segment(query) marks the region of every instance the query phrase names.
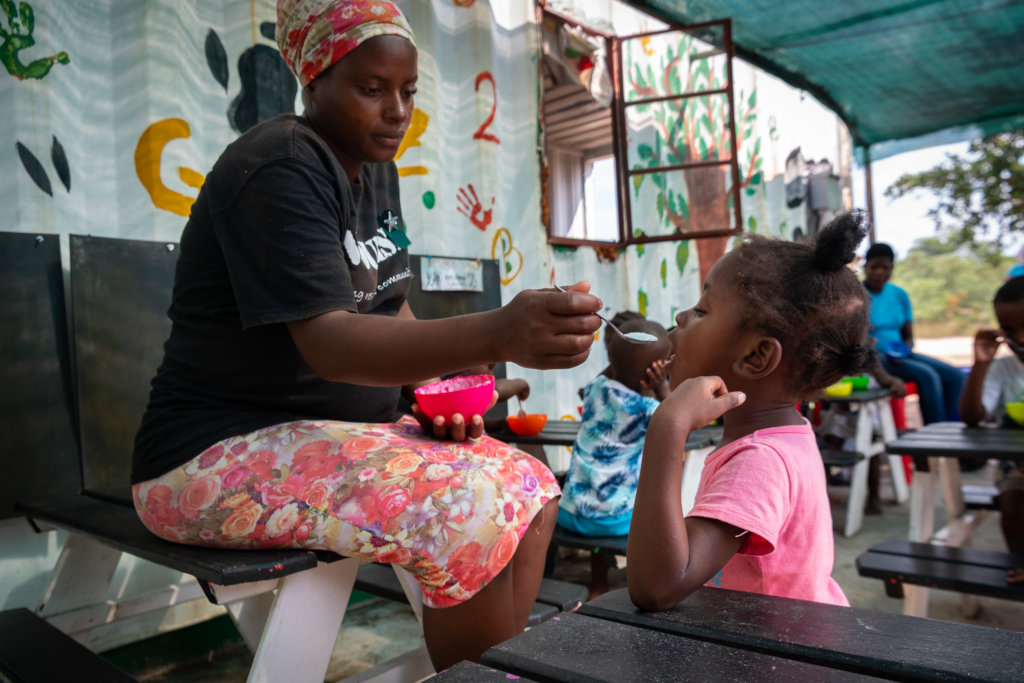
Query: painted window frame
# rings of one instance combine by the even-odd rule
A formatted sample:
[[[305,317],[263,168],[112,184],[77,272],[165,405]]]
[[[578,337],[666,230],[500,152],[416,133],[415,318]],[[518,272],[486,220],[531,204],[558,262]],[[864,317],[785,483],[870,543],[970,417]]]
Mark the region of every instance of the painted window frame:
[[[662,30],[617,36],[586,26],[571,17],[545,7],[538,6],[538,23],[551,19],[576,28],[591,36],[605,41],[607,65],[612,76],[613,90],[611,119],[614,157],[618,181],[616,185],[616,199],[618,210],[618,240],[606,241],[554,235],[552,214],[561,207],[554,207],[555,195],[550,184],[566,180],[552,177],[556,170],[548,168],[544,171],[543,192],[546,205],[545,224],[549,244],[563,246],[587,246],[615,248],[658,242],[735,236],[742,232],[741,188],[736,139],[732,60],[734,56],[730,20],[726,19],[685,26],[673,24]],[[728,133],[731,152],[728,157],[710,161],[690,161],[664,166],[655,166],[639,169],[629,167],[626,114],[628,108],[653,103],[702,97],[725,94],[728,105]],[[726,82],[716,89],[646,98],[626,102],[624,94],[623,45],[626,41],[637,40],[674,32],[688,33],[704,40],[715,30],[720,31],[721,45],[715,45],[726,58]],[[634,224],[629,189],[637,176],[696,169],[716,166],[728,167],[732,185],[721,198],[728,205],[724,214],[732,217],[732,223],[700,230],[677,230],[668,234],[653,234]],[[541,116],[541,131],[545,124]],[[588,157],[580,157],[585,164]]]

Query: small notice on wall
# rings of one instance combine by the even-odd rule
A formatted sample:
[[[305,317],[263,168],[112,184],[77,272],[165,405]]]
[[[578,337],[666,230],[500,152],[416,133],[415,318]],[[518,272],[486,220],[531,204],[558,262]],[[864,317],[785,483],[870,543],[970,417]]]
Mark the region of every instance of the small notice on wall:
[[[480,260],[421,257],[421,286],[423,291],[483,291],[483,264]]]

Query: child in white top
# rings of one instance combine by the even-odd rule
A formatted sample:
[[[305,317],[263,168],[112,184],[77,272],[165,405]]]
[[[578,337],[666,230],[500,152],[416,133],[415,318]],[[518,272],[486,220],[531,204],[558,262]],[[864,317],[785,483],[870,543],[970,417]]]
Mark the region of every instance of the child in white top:
[[[975,425],[984,420],[1006,420],[1004,404],[1024,400],[1024,276],[1009,279],[997,290],[993,302],[994,310],[1000,330],[982,329],[976,333],[974,345],[974,364],[966,382],[960,401],[960,415],[966,424]],[[1002,531],[1010,553],[1024,554],[1024,465],[1013,466],[1005,464],[998,483]],[[1011,583],[1024,583],[1024,567],[1008,572],[1007,581]],[[996,359],[996,352],[1004,341],[1013,354]]]

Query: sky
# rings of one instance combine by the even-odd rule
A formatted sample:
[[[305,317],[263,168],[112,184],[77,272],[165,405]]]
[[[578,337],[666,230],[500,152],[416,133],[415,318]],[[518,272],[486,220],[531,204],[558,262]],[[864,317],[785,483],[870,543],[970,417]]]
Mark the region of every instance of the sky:
[[[890,199],[884,196],[885,191],[900,175],[927,170],[942,163],[949,153],[965,155],[968,147],[967,141],[908,152],[872,162],[872,180],[875,220],[875,240],[891,244],[899,259],[904,258],[918,238],[935,236],[934,222],[927,215],[927,211],[936,204],[936,195],[927,190],[918,190],[898,199]],[[855,166],[853,173],[853,198],[855,208],[866,208],[864,166]],[[1005,253],[1015,255],[1020,245],[1008,247]]]

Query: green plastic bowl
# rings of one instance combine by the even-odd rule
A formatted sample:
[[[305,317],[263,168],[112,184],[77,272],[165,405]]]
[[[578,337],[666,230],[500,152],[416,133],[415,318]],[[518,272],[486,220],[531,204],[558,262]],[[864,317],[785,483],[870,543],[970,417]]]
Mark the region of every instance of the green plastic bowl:
[[[853,390],[864,390],[868,388],[869,380],[869,376],[865,375],[860,376],[846,377],[840,381],[851,383]]]
[[[1024,402],[1011,402],[1005,404],[1005,409],[1008,416],[1019,426],[1024,427]]]

